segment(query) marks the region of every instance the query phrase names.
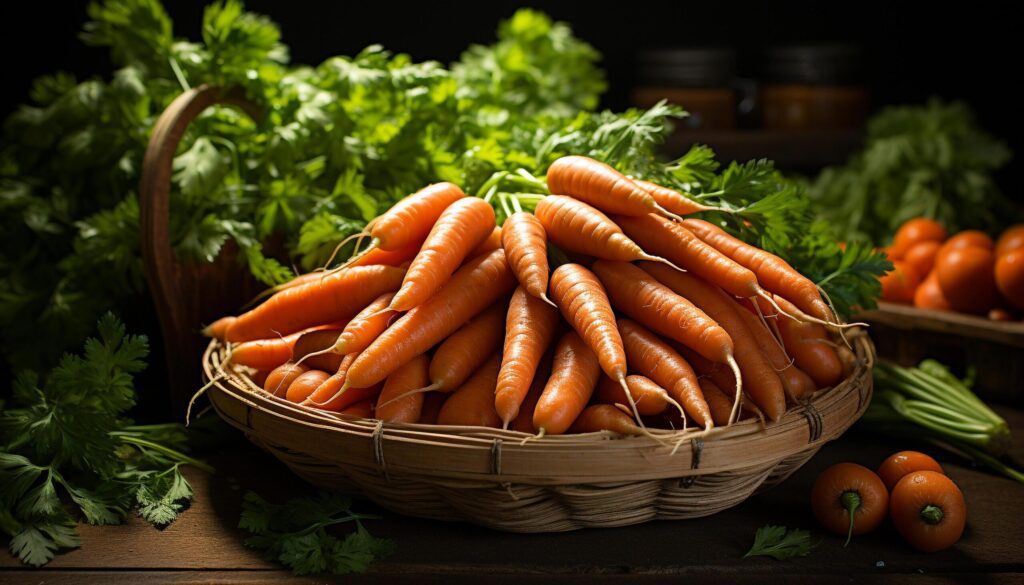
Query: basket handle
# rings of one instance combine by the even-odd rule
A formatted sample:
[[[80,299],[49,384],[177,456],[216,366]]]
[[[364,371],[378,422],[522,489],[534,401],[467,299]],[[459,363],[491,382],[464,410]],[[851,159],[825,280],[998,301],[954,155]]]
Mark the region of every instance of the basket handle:
[[[164,342],[172,404],[176,412],[183,411],[194,382],[180,366],[182,358],[195,362],[194,357],[187,350],[196,344],[196,329],[199,323],[195,322],[186,304],[190,294],[182,289],[181,276],[170,241],[169,225],[172,166],[177,149],[188,126],[208,107],[220,104],[237,106],[256,121],[262,116],[261,107],[246,99],[240,87],[226,88],[204,85],[186,91],[177,97],[162,113],[154,127],[144,155],[139,186],[141,243],[146,279],[158,316]]]

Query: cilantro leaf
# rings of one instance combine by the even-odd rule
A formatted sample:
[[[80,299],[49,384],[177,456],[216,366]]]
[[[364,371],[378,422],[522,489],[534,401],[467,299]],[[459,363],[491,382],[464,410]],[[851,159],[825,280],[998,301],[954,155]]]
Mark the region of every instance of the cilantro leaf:
[[[156,526],[161,527],[170,524],[178,515],[192,498],[193,491],[191,486],[181,473],[178,464],[168,470],[160,473],[152,473],[146,478],[140,481],[135,496],[138,503],[138,512],[141,517]]]
[[[781,526],[766,525],[758,529],[751,549],[745,554],[744,558],[754,556],[768,556],[778,560],[783,560],[797,556],[807,556],[815,545],[811,540],[810,534],[807,530],[791,529]]]
[[[58,522],[46,522],[26,524],[22,526],[20,531],[12,535],[9,545],[10,552],[24,563],[34,566],[41,566],[51,561],[57,550],[63,548],[78,548],[81,544],[73,522],[66,518]]]

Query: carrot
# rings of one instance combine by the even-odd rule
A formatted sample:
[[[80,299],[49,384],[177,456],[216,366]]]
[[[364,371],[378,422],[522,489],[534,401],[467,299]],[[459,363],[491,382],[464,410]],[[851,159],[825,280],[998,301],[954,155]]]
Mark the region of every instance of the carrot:
[[[512,296],[504,326],[504,338],[503,357],[495,394],[495,407],[506,426],[518,416],[520,408],[529,391],[539,364],[553,338],[559,322],[558,310],[532,295],[521,285]]]
[[[634,422],[631,417],[614,406],[607,404],[597,404],[588,407],[582,411],[572,426],[571,431],[575,433],[584,433],[608,431],[629,435],[640,435],[644,431]]]
[[[339,327],[331,329],[323,329],[302,333],[296,341],[294,347],[292,357],[296,362],[306,365],[312,369],[318,369],[330,372],[338,369],[344,355],[329,352],[336,343],[342,331]]]
[[[561,338],[556,346],[551,375],[535,407],[533,418],[533,425],[539,432],[554,435],[566,432],[588,403],[601,374],[601,367],[597,356],[586,342],[574,331],[570,331]]]
[[[491,252],[502,247],[503,237],[503,226],[495,226],[485,240],[478,245],[467,257],[471,258],[476,257],[482,254]]]
[[[288,388],[295,379],[310,369],[305,366],[293,363],[285,363],[273,369],[269,374],[263,384],[263,389],[267,392],[278,397],[285,397]]]
[[[413,260],[398,291],[388,307],[395,311],[408,311],[420,305],[444,285],[459,266],[475,248],[488,238],[495,226],[494,208],[481,199],[473,197],[460,199],[447,207],[438,219],[419,252]]]
[[[319,409],[337,412],[354,403],[364,399],[375,393],[378,388],[374,386],[363,388],[350,388],[342,392],[347,372],[358,354],[349,354],[344,357],[336,372],[327,379],[310,394],[304,402],[305,405],[314,407]]]
[[[339,414],[363,418],[373,418],[374,414],[373,407],[373,400],[367,399],[353,404],[340,411]]]
[[[818,388],[834,386],[843,378],[843,364],[830,342],[826,329],[822,326],[815,323],[798,322],[791,319],[779,319],[778,324],[784,345],[798,367],[809,375]],[[784,310],[788,309],[788,301],[776,296],[777,301]]]
[[[286,395],[287,400],[298,403],[304,400],[317,389],[317,387],[330,377],[329,373],[319,370],[310,370],[301,374],[292,381],[287,390]]]
[[[357,387],[370,386],[385,379],[389,374],[414,357],[425,352],[452,333],[468,320],[512,290],[515,282],[502,249],[471,260],[456,272],[444,287],[423,304],[401,317],[360,354],[348,372],[349,380],[345,383]]]
[[[633,181],[608,165],[587,157],[574,155],[559,158],[550,165],[547,174],[547,181],[550,192],[557,195],[569,195],[606,212],[627,215],[644,215],[648,213],[657,212],[678,219],[678,217],[661,207],[652,195]]]
[[[378,398],[375,412],[377,418],[386,422],[413,423],[417,422],[420,417],[425,396],[421,393],[408,394],[409,390],[421,388],[428,383],[429,367],[429,357],[421,354],[397,370],[388,377]]]
[[[730,407],[730,417],[735,406],[737,395],[736,390],[737,386],[734,371],[720,364],[708,360],[691,349],[676,342],[670,342],[671,346],[689,363],[698,375],[698,381],[709,380],[727,397]],[[743,400],[741,394],[740,401],[740,411],[750,414],[764,422],[765,416],[758,407],[749,400]],[[711,399],[705,396],[711,409]],[[747,417],[739,416],[740,421]]]
[[[715,425],[722,426],[728,425],[731,414],[733,399],[727,396],[717,384],[711,378],[703,377],[698,379],[701,390],[706,401],[713,421]]]
[[[498,428],[502,422],[495,411],[493,397],[500,365],[500,353],[495,352],[467,381],[446,400],[437,417],[437,424],[444,425],[475,426]]]
[[[258,387],[263,388],[268,377],[271,371],[268,370],[258,370],[249,376],[250,380]]]
[[[728,333],[701,309],[688,299],[661,282],[657,278],[634,265],[622,262],[596,261],[592,267],[601,279],[615,307],[633,319],[656,332],[693,348],[712,361],[728,364],[733,352],[733,341]]]
[[[642,268],[678,294],[690,300],[722,326],[732,339],[735,347],[734,356],[742,376],[744,389],[750,396],[753,402],[773,421],[778,420],[786,410],[785,393],[781,381],[772,366],[760,351],[751,334],[730,297],[722,290],[690,274],[676,271],[654,263],[645,263]]]
[[[621,318],[618,322],[628,360],[632,369],[647,377],[666,390],[676,403],[682,406],[690,416],[706,429],[714,426],[708,406],[702,394],[695,374],[689,363],[660,338],[637,323]]]
[[[645,376],[637,375],[631,375],[625,378],[630,391],[636,402],[638,412],[642,415],[648,416],[660,414],[666,410],[671,399],[666,390]],[[619,383],[606,376],[601,376],[595,395],[596,401],[606,404],[619,404],[629,407],[629,402],[624,390]]]
[[[631,261],[643,259],[671,263],[665,259],[648,254],[624,233],[607,215],[583,202],[564,196],[551,195],[543,198],[535,207],[535,215],[543,226],[550,241],[566,250],[609,260]]]
[[[681,223],[699,238],[755,273],[760,284],[769,291],[787,298],[804,312],[823,321],[833,321],[835,318],[831,310],[821,297],[815,284],[794,269],[786,262],[777,256],[741,241],[714,225],[705,221],[696,219],[687,219]]]
[[[227,330],[232,323],[237,319],[233,316],[226,316],[215,321],[201,330],[201,333],[205,336],[217,339],[223,341]]]
[[[391,312],[385,310],[389,304],[394,293],[388,292],[379,296],[352,318],[338,337],[335,343],[329,348],[330,352],[344,355],[360,352],[370,345],[387,327],[393,316]]]
[[[715,209],[699,203],[685,196],[681,193],[677,191],[652,182],[642,180],[634,179],[635,183],[650,194],[655,201],[663,208],[675,215],[682,216]]]
[[[452,183],[444,182],[430,185],[399,201],[386,212],[373,220],[367,227],[372,238],[369,246],[350,260],[346,265],[360,261],[362,257],[376,249],[397,250],[424,240],[447,207],[465,196],[462,190]]]
[[[226,341],[237,342],[286,335],[322,323],[339,322],[350,318],[373,300],[385,292],[397,290],[405,271],[399,268],[384,266],[367,266],[348,269],[325,277],[321,280],[308,283],[277,293],[264,303],[242,315],[226,331]]]
[[[505,222],[502,228],[502,245],[508,257],[509,263],[520,284],[529,294],[549,302],[547,295],[549,269],[546,246],[547,235],[541,222],[532,214],[525,212],[517,212],[510,216]]]
[[[421,409],[421,413],[418,424],[437,424],[437,418],[444,403],[449,396],[448,394],[433,392],[423,393],[424,399]]]
[[[650,214],[641,217],[629,217],[621,216],[613,218],[622,228],[624,232],[646,250],[668,259],[673,263],[736,296],[743,297],[760,296],[770,301],[770,295],[759,286],[757,276],[751,271],[704,242],[680,224]]]
[[[429,382],[419,387],[426,391],[438,390],[444,392],[450,392],[461,386],[486,360],[490,355],[501,347],[507,303],[499,301],[465,324],[441,344],[434,353],[429,365]]]
[[[782,383],[787,396],[791,401],[796,402],[815,391],[816,387],[812,379],[795,365],[782,348],[781,343],[771,333],[764,322],[743,306],[733,300],[737,314],[742,318],[758,347],[777,373]]]
[[[229,355],[229,362],[258,369],[273,369],[289,361],[292,357],[295,343],[303,333],[299,332],[287,336],[264,339],[258,339],[241,343],[233,347]]]

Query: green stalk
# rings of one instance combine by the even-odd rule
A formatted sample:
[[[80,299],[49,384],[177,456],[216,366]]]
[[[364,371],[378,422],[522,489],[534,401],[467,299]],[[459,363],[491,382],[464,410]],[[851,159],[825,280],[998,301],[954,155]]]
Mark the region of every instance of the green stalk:
[[[212,466],[200,460],[193,458],[178,451],[148,440],[131,436],[121,436],[120,439],[124,442],[159,452],[173,459],[193,466],[209,474],[214,474],[215,470]]]
[[[841,495],[840,500],[849,517],[849,525],[847,538],[844,544],[844,548],[850,543],[855,522],[855,513],[861,506],[861,499],[859,495],[856,491],[851,490],[845,492]]]

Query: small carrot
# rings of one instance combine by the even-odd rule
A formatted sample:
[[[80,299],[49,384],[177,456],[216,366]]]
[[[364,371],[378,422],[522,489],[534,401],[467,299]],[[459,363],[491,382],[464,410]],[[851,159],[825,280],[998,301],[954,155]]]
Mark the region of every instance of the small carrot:
[[[378,399],[375,411],[377,418],[386,422],[413,423],[419,421],[425,396],[421,393],[409,393],[410,390],[421,388],[428,384],[429,366],[429,357],[421,354],[388,376]]]
[[[339,414],[363,418],[374,418],[373,403],[373,399],[366,399],[351,405],[340,411]]]
[[[413,260],[398,291],[394,296],[389,306],[390,310],[403,312],[411,310],[425,301],[444,285],[470,252],[488,238],[495,226],[495,216],[492,206],[479,198],[467,197],[454,202],[445,209],[431,230],[420,251]]]
[[[342,355],[361,352],[373,342],[387,327],[394,314],[385,310],[389,305],[394,293],[389,292],[381,295],[353,317],[338,337],[330,351]]]
[[[354,403],[364,399],[376,392],[377,388],[373,387],[361,388],[350,388],[342,393],[342,388],[346,379],[347,372],[357,355],[358,354],[347,354],[342,360],[335,373],[322,383],[304,401],[305,405],[324,410],[337,412]]]
[[[468,320],[511,291],[515,281],[502,250],[496,250],[487,255],[472,259],[456,272],[444,287],[423,304],[402,316],[358,356],[348,373],[349,379],[346,383],[356,387],[367,387],[382,381],[392,372],[402,365],[446,338]]]
[[[701,390],[706,401],[713,421],[715,425],[722,426],[728,425],[731,414],[733,399],[727,396],[722,390],[714,381],[707,377],[702,377],[698,379]]]
[[[628,435],[638,435],[643,434],[643,429],[636,424],[631,417],[616,407],[608,404],[597,404],[588,407],[579,415],[571,428],[571,432],[578,433],[586,433],[608,431]]]
[[[264,339],[258,339],[244,342],[232,347],[228,362],[258,369],[273,369],[291,360],[295,343],[303,332],[298,332],[287,336]]]
[[[530,388],[543,355],[552,341],[559,322],[559,311],[532,295],[521,284],[512,295],[504,325],[504,338],[503,357],[495,395],[495,407],[506,426],[517,417],[521,406]]]
[[[672,400],[667,391],[659,385],[645,376],[637,375],[629,375],[626,379],[630,392],[635,399],[639,415],[650,416],[660,414],[665,411]],[[602,375],[597,388],[595,396],[596,401],[605,404],[629,406],[628,398],[620,384],[612,379]]]
[[[201,333],[205,336],[217,339],[223,341],[228,328],[237,318],[233,316],[227,316],[219,319],[202,329]]]
[[[586,342],[574,331],[569,331],[559,340],[555,351],[551,375],[535,407],[532,424],[542,433],[554,435],[565,433],[589,402],[601,374],[601,369],[597,356]]]
[[[492,251],[502,247],[503,237],[503,226],[495,226],[487,238],[474,249],[470,253],[467,257],[472,258]]]
[[[508,429],[535,435],[538,431],[533,424],[533,417],[536,405],[546,385],[551,369],[551,356],[553,348],[550,348],[543,356],[526,396],[519,408],[517,416],[508,424]]]
[[[240,316],[227,328],[226,341],[239,342],[285,335],[323,323],[337,322],[349,319],[374,299],[386,292],[396,290],[400,284],[405,271],[399,268],[384,266],[367,266],[353,268],[277,293],[262,304]]]
[[[559,158],[550,165],[547,174],[547,181],[550,193],[558,195],[569,195],[608,213],[631,215],[644,215],[648,213],[657,212],[679,220],[679,217],[663,208],[649,192],[610,166],[588,157],[572,155]]]
[[[500,365],[500,353],[495,352],[469,379],[446,400],[438,415],[437,424],[444,425],[475,426],[498,428],[502,422],[495,411],[493,397]]]
[[[621,333],[628,361],[632,369],[644,375],[666,390],[677,405],[681,405],[692,418],[705,428],[712,428],[714,424],[706,402],[700,389],[697,378],[690,364],[669,345],[651,332],[640,325],[627,319],[620,319],[617,324]]]
[[[293,363],[285,363],[273,369],[269,374],[263,384],[263,389],[267,392],[278,397],[285,397],[287,390],[293,381],[299,376],[309,370],[306,366]]]
[[[707,380],[715,385],[726,397],[730,406],[730,417],[735,406],[737,396],[736,390],[737,386],[734,371],[720,364],[708,360],[691,349],[676,342],[670,342],[671,346],[689,363],[697,374],[699,383]],[[761,410],[750,400],[743,400],[740,394],[740,410],[764,422],[765,418]],[[705,395],[710,408],[713,408],[710,401],[712,400]],[[739,420],[748,418],[744,416],[739,416]],[[716,413],[712,412],[713,418]],[[702,383],[702,392],[704,387]]]
[[[342,331],[339,327],[330,329],[323,329],[302,333],[296,341],[293,350],[292,359],[298,363],[306,365],[312,369],[318,369],[330,372],[337,370],[341,363],[343,355],[330,352]]]
[[[798,368],[795,364],[786,354],[781,345],[780,341],[776,339],[763,321],[733,299],[735,305],[736,313],[742,318],[761,352],[768,360],[780,378],[789,400],[796,402],[813,393],[816,389],[815,383],[807,374]]]
[[[605,214],[581,201],[565,196],[552,195],[543,198],[535,207],[535,215],[543,226],[550,241],[559,247],[572,252],[576,252],[603,259],[624,261],[649,260],[672,264],[668,260],[648,254],[632,240]]]
[[[724,291],[691,274],[668,269],[659,264],[645,263],[642,268],[678,294],[689,299],[725,329],[735,346],[734,355],[743,379],[743,387],[753,401],[773,421],[778,420],[786,410],[785,393],[780,380],[774,369],[758,348],[742,318],[735,312],[739,309]]]
[[[444,182],[430,185],[399,201],[386,212],[373,220],[367,227],[372,238],[369,246],[350,260],[346,265],[360,261],[362,257],[379,248],[386,250],[397,250],[424,240],[441,215],[447,207],[465,196],[462,190],[452,183]]]
[[[755,273],[760,284],[767,289],[790,300],[805,313],[824,321],[834,321],[835,317],[829,307],[822,299],[815,284],[795,270],[786,262],[777,256],[733,237],[720,228],[703,220],[687,219],[681,223],[699,238]]]
[[[844,370],[842,362],[835,350],[824,327],[815,323],[800,322],[785,318],[777,320],[784,345],[798,367],[809,375],[819,388],[835,386],[842,378]],[[788,301],[776,296],[777,303],[786,311],[790,307]]]
[[[320,370],[310,370],[301,374],[292,381],[287,390],[286,395],[286,399],[292,402],[298,403],[304,400],[317,389],[318,386],[331,376],[328,373]]]
[[[434,353],[429,365],[429,382],[419,387],[426,391],[434,391],[451,392],[464,384],[469,378],[487,359],[490,355],[501,347],[503,337],[506,308],[507,304],[503,301],[499,301],[465,324],[442,343]]]
[[[635,183],[650,194],[659,205],[671,213],[678,216],[683,216],[704,211],[715,209],[699,203],[685,196],[681,193],[677,191],[649,181],[634,179]]]
[[[520,284],[530,295],[549,301],[547,295],[549,269],[546,246],[547,236],[543,226],[535,215],[525,212],[517,212],[510,216],[505,222],[502,228],[502,245],[508,257],[510,265]]]

